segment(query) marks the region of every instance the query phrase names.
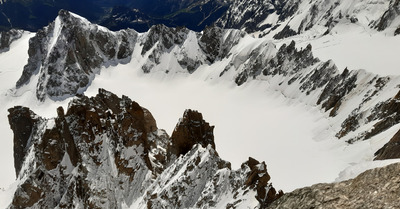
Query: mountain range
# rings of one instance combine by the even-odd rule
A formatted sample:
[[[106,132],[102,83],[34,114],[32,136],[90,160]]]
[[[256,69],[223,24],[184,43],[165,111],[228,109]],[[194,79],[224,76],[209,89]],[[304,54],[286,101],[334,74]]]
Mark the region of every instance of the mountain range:
[[[363,208],[379,207],[384,203],[393,208],[400,206],[393,199],[398,198],[398,164],[372,170],[365,170],[397,162],[399,157],[400,98],[400,80],[394,60],[399,49],[400,1],[371,0],[367,1],[293,1],[289,0],[253,1],[153,1],[147,2],[106,1],[73,3],[66,1],[11,1],[2,1],[1,10],[10,27],[37,31],[33,32],[15,29],[2,31],[0,38],[1,86],[2,128],[9,143],[4,155],[6,171],[4,179],[18,178],[9,188],[0,193],[1,206],[12,208],[86,208],[250,208],[335,207]],[[9,11],[27,10],[31,21],[15,20]],[[189,104],[201,110],[216,123],[215,128],[205,121],[201,113],[181,106]],[[175,127],[170,112],[185,112]],[[43,11],[43,6],[50,7],[38,20],[34,11]],[[167,126],[165,130],[159,129],[156,120]],[[20,21],[29,26],[15,26],[13,21]],[[247,155],[244,160],[236,160],[235,156]],[[368,182],[377,182],[370,188]],[[11,185],[10,180],[1,185]],[[150,111],[161,117],[153,117]],[[89,5],[94,9],[84,10]],[[225,129],[218,133],[219,126]]]

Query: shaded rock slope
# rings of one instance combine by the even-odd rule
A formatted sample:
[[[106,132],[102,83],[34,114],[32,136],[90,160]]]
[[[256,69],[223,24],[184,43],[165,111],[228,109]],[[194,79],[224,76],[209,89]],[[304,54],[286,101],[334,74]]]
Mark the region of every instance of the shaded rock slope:
[[[8,51],[10,48],[10,44],[21,37],[23,33],[23,31],[21,30],[12,29],[8,31],[4,31],[0,32],[0,53]]]
[[[330,208],[399,208],[400,204],[399,200],[400,194],[400,164],[396,163],[382,168],[378,168],[366,171],[353,179],[341,182],[328,184],[317,184],[310,187],[302,188],[286,194],[267,208],[289,209],[294,208],[304,209],[309,208],[321,209]]]
[[[19,106],[9,109],[9,121],[14,134],[14,150],[15,164],[18,186],[13,198],[10,208],[123,208],[127,207],[138,208],[233,208],[241,206],[258,207],[264,208],[282,195],[281,190],[278,194],[269,181],[270,177],[265,163],[251,158],[237,170],[231,170],[230,163],[221,159],[215,149],[213,127],[204,121],[201,113],[191,110],[186,110],[170,138],[164,130],[157,128],[156,122],[149,111],[125,96],[121,98],[101,88],[95,97],[78,96],[70,102],[68,109],[58,108],[56,118],[48,119],[40,117],[27,108]]]
[[[309,105],[317,106],[335,120],[335,124],[342,124],[335,129],[336,137],[351,143],[372,138],[389,129],[400,122],[399,99],[400,76],[383,76],[369,73],[364,70],[338,69],[332,60],[322,61],[313,56],[311,45],[299,49],[294,41],[283,45],[278,48],[268,40],[254,38],[242,31],[208,26],[203,32],[199,33],[183,28],[171,28],[161,25],[153,26],[147,33],[138,33],[132,29],[115,32],[89,22],[85,19],[62,9],[56,20],[39,32],[30,41],[28,62],[21,77],[17,82],[15,92],[21,91],[32,82],[36,87],[36,96],[41,102],[47,99],[61,100],[84,92],[103,67],[131,62],[135,64],[135,69],[147,73],[162,73],[166,75],[180,73],[191,74],[198,70],[200,66],[211,66],[213,70],[208,79],[221,79],[233,81],[240,86],[252,80],[265,81],[265,89],[281,92],[287,98],[300,100]]]

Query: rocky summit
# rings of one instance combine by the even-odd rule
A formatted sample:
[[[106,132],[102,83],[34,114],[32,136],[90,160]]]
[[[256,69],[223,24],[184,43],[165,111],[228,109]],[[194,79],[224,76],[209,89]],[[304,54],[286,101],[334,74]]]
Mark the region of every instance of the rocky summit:
[[[14,134],[14,156],[18,187],[9,208],[123,208],[127,207],[140,208],[206,208],[213,207],[234,208],[238,206],[250,206],[264,208],[284,194],[272,188],[266,164],[251,158],[237,170],[232,170],[229,162],[222,160],[215,149],[213,127],[204,121],[201,113],[188,109],[179,121],[170,138],[163,129],[158,129],[155,120],[149,111],[125,96],[121,98],[101,88],[95,97],[78,96],[71,101],[66,111],[61,107],[57,109],[57,117],[49,119],[40,117],[26,107],[17,106],[9,109],[9,121]]]

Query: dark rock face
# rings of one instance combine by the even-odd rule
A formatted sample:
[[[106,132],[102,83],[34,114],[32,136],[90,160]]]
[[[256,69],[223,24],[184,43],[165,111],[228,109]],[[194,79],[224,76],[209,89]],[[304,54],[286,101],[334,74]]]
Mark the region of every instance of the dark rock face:
[[[160,40],[159,49],[162,51],[170,49],[172,46],[182,44],[185,39],[187,34],[190,31],[186,28],[171,28],[167,27],[164,25],[155,25],[149,30],[145,40],[142,44],[143,46],[141,54],[143,55],[147,52]]]
[[[366,171],[354,179],[337,183],[325,184],[317,184],[310,187],[301,188],[286,194],[272,204],[269,208],[279,208],[283,209],[296,208],[314,208],[318,209],[327,208],[380,208],[384,206],[386,208],[399,208],[400,204],[398,200],[400,188],[400,164],[398,163],[384,167]]]
[[[393,159],[400,158],[400,132],[399,130],[391,139],[391,140],[375,153],[375,157],[374,160],[380,160]]]
[[[336,115],[336,111],[339,107],[341,104],[341,99],[344,97],[356,87],[357,76],[355,72],[351,73],[346,69],[339,75],[334,76],[329,82],[328,82],[323,91],[317,102],[317,104],[321,104],[322,108],[325,108],[325,111],[327,111],[333,108],[333,109],[330,114],[331,117]]]
[[[8,51],[11,43],[16,40],[20,38],[22,35],[23,31],[19,30],[11,29],[12,30],[0,32],[0,53],[3,52]]]
[[[296,35],[297,35],[297,32],[290,28],[290,26],[285,26],[281,31],[276,34],[275,34],[273,38],[276,39],[282,39]]]
[[[209,27],[204,30],[202,37],[200,39],[200,45],[203,51],[206,52],[208,61],[212,63],[214,62],[220,53],[221,47],[222,29],[217,27]]]
[[[394,97],[389,99],[385,101],[380,102],[371,108],[367,111],[359,111],[357,109],[343,122],[341,131],[336,135],[340,138],[344,136],[350,132],[355,130],[364,124],[359,122],[364,120],[365,123],[376,121],[371,129],[361,133],[356,137],[348,141],[351,143],[358,140],[364,140],[369,139],[374,136],[387,130],[394,125],[398,124],[400,120],[400,91]],[[376,90],[364,100],[364,102],[368,101],[383,88],[390,79],[389,77],[381,77],[376,79]],[[361,107],[364,104],[360,104]]]
[[[39,74],[39,79],[36,92],[38,99],[42,101],[49,97],[55,100],[60,99],[83,92],[87,87],[100,67],[106,64],[116,64],[120,62],[127,62],[133,50],[137,35],[136,31],[128,30],[112,33],[71,14],[67,11],[61,10],[57,19],[47,27],[38,31],[36,36],[31,39],[28,52],[29,56],[28,64],[24,68],[23,74],[16,84],[17,88],[21,87],[29,82],[32,75]]]
[[[298,51],[293,40],[289,45],[284,44],[280,48],[275,57],[268,62],[266,67],[263,71],[263,75],[279,75],[290,76],[298,73],[302,70],[310,66],[311,66],[319,61],[318,59],[313,57],[312,52],[312,48],[310,44],[304,49]]]
[[[225,204],[233,206],[257,202],[262,207],[267,206],[282,195],[272,187],[265,163],[261,163],[251,158],[238,171],[232,171],[229,163],[220,159],[215,149],[213,127],[203,120],[201,113],[191,110],[187,110],[175,129],[171,139],[164,131],[157,128],[156,122],[150,112],[125,96],[121,98],[101,88],[95,97],[79,96],[70,103],[66,113],[61,106],[57,111],[57,117],[52,119],[41,118],[27,108],[15,107],[10,109],[9,120],[14,133],[15,166],[17,175],[21,182],[16,191],[10,208],[32,208],[51,207],[70,208],[79,207],[102,208],[120,208],[124,204],[129,206],[133,204],[138,208],[163,208],[167,207],[182,208],[192,207],[201,208],[215,206],[225,193],[238,193]],[[246,196],[249,192],[254,196]]]
[[[264,162],[260,163],[260,162],[250,157],[248,161],[243,164],[242,163],[242,167],[248,166],[251,170],[245,183],[246,185],[256,189],[257,193],[256,199],[260,202],[260,208],[264,208],[268,206],[273,202],[278,199],[284,194],[280,190],[278,194],[276,191],[269,182],[270,178],[269,174],[268,174],[266,169],[266,165]]]
[[[397,17],[400,15],[400,1],[398,0],[391,0],[390,4],[388,9],[383,15],[376,23],[375,28],[379,30],[377,31],[382,31],[389,27],[395,19]]]
[[[31,146],[31,138],[34,131],[35,126],[37,126],[37,123],[41,122],[39,117],[38,117],[31,111],[27,108],[18,106],[13,108],[9,109],[9,113],[8,119],[9,117],[10,126],[14,133],[14,162],[15,166],[16,176],[18,176],[22,166],[22,164],[30,146]]]
[[[170,50],[175,46],[180,45],[185,41],[189,31],[188,29],[183,27],[179,28],[170,28],[163,25],[156,25],[151,27],[146,36],[140,43],[143,47],[140,55],[144,55],[151,50],[150,54],[147,57],[148,59],[146,64],[142,66],[143,72],[148,73],[157,65],[160,64],[160,59],[163,53]]]
[[[204,147],[211,145],[212,148],[215,149],[214,137],[213,132],[214,126],[210,126],[207,122],[204,121],[201,113],[188,109],[190,110],[186,110],[183,116],[180,120],[171,136],[171,142],[169,146],[169,150],[176,156],[183,155],[190,151],[194,145],[198,144]]]

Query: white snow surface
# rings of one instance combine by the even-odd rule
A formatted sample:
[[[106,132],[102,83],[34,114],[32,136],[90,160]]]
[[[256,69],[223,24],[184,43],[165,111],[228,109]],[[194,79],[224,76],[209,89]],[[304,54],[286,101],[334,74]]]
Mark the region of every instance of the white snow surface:
[[[343,70],[347,67],[350,70],[354,70],[363,69],[376,74],[383,75],[399,75],[400,72],[400,68],[398,64],[398,54],[400,54],[400,36],[394,36],[388,32],[378,32],[375,30],[358,25],[347,23],[335,27],[330,34],[321,37],[322,31],[308,31],[302,34],[282,40],[276,41],[275,42],[278,46],[291,40],[296,41],[297,47],[306,47],[306,45],[310,43],[313,48],[313,55],[323,61],[332,60],[341,72]]]

